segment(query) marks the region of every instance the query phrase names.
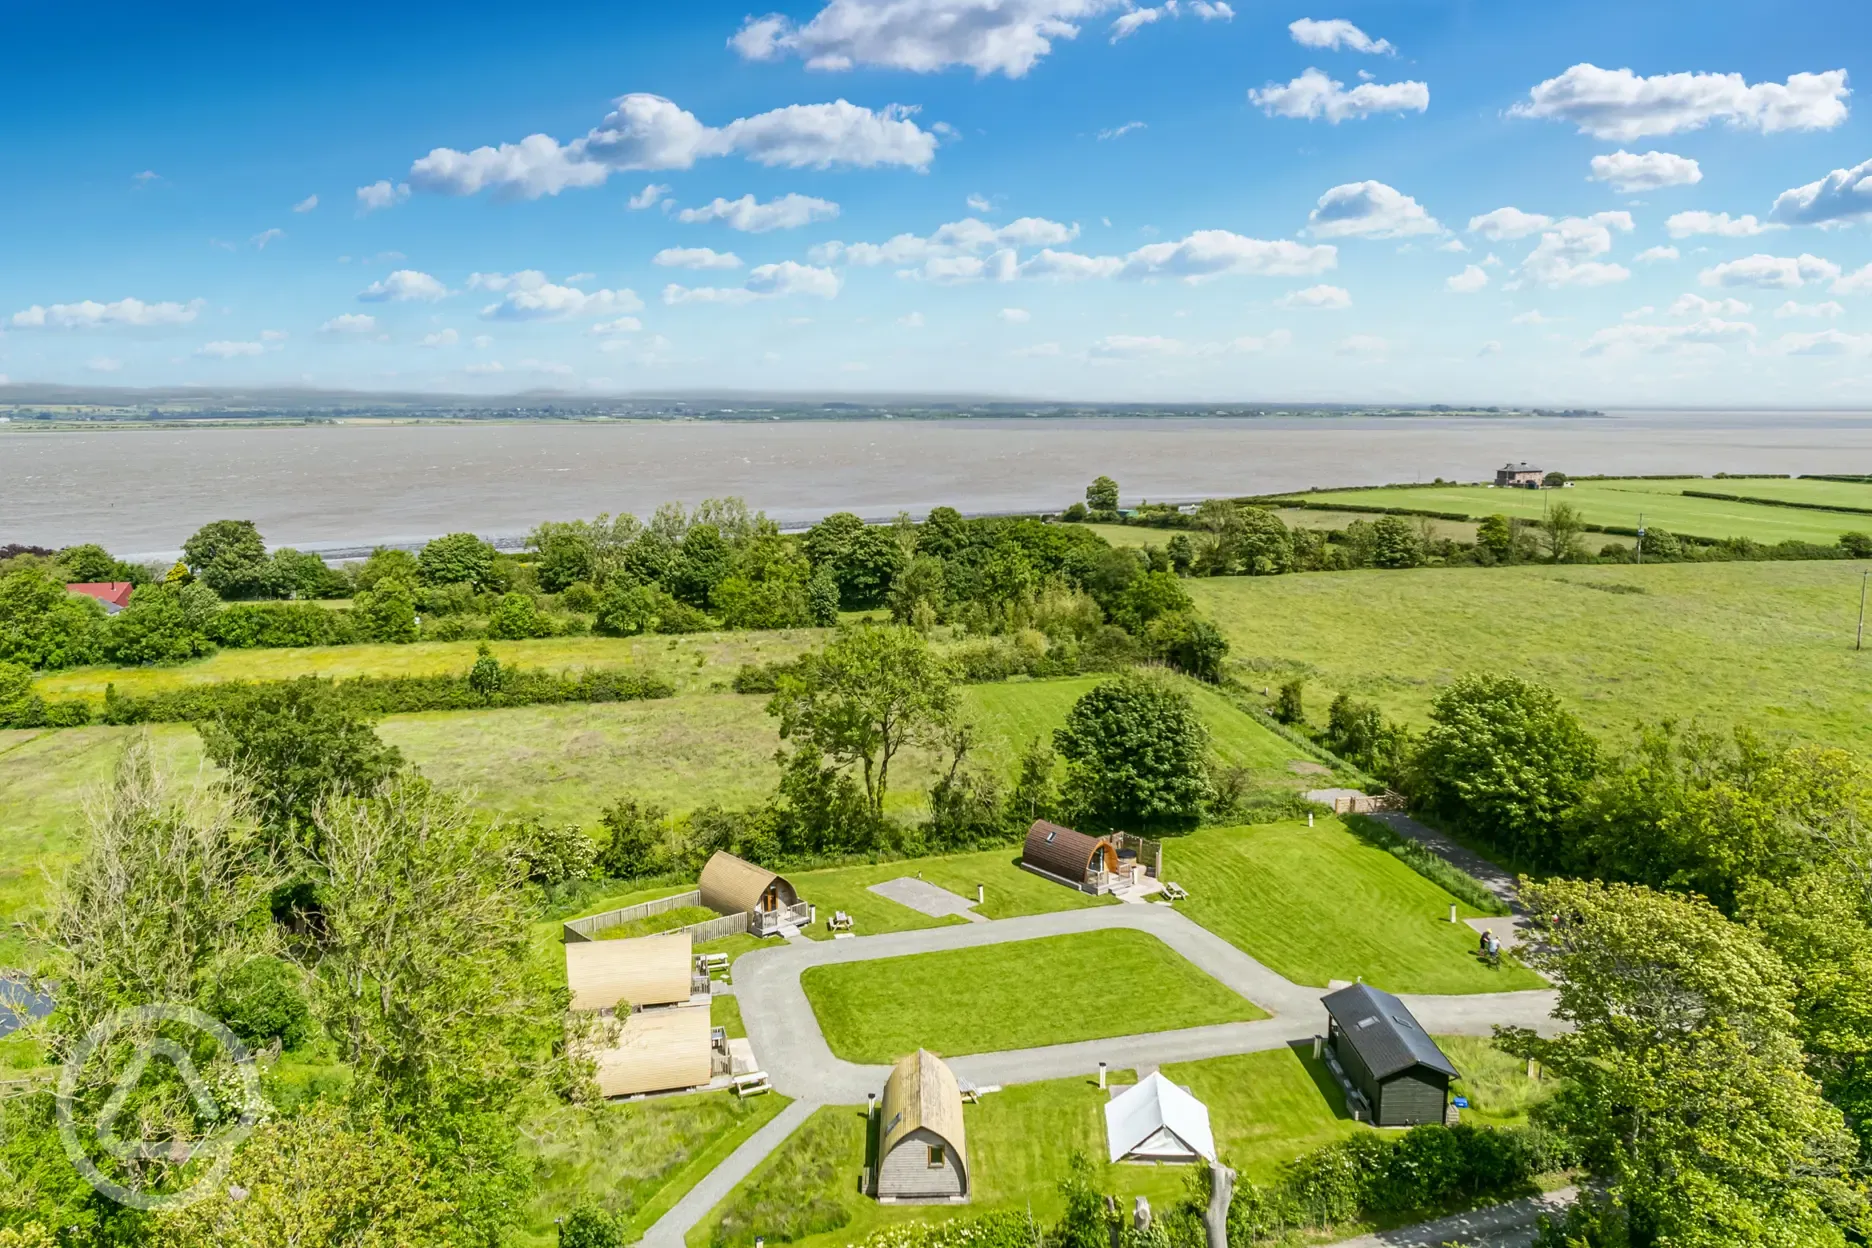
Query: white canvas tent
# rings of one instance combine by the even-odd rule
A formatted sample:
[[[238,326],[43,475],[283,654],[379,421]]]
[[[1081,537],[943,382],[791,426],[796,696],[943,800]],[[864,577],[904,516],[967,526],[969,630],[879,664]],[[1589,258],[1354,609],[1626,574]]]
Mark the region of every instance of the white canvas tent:
[[[1109,1161],[1194,1163],[1199,1158],[1215,1162],[1216,1153],[1207,1109],[1199,1100],[1155,1071],[1134,1086],[1109,1100],[1105,1108]]]

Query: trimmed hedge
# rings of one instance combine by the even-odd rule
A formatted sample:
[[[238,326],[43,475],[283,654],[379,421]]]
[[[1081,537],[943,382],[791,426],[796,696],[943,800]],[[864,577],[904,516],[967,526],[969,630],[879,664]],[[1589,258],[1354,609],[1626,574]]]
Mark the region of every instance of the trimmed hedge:
[[[465,674],[406,677],[362,677],[332,682],[336,690],[364,714],[375,716],[413,712],[480,709],[542,704],[613,702],[673,697],[675,687],[662,677],[608,669],[588,669],[575,674],[511,668],[502,670],[500,686],[489,695],[474,690]],[[159,722],[198,722],[215,718],[229,702],[252,693],[285,688],[291,681],[235,682],[202,685],[139,697],[120,696],[112,685],[107,687],[101,722],[114,725]]]
[[[64,700],[52,701],[33,695],[0,708],[0,729],[25,729],[79,727],[86,726],[93,721],[93,710],[89,703],[81,700]]]
[[[1681,496],[1720,501],[1732,501],[1752,504],[1860,515],[1872,515],[1872,507],[1860,507],[1768,498],[1697,490],[1682,490]]]

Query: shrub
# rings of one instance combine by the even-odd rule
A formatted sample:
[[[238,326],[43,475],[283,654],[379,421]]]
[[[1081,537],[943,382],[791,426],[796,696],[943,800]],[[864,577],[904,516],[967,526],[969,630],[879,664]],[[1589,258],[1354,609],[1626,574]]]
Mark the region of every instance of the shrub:
[[[1223,674],[1223,665],[1229,650],[1229,642],[1214,625],[1188,611],[1158,618],[1150,622],[1145,635],[1146,647],[1151,654],[1176,669],[1198,679],[1211,683],[1219,682]]]
[[[229,648],[284,648],[351,644],[361,640],[352,612],[309,604],[267,603],[239,603],[222,608],[209,622],[207,632],[211,641]]]
[[[547,637],[553,634],[552,621],[540,612],[537,604],[531,595],[523,592],[511,592],[503,596],[489,618],[487,631],[488,637],[507,640]]]
[[[372,588],[359,592],[354,600],[353,613],[358,632],[365,639],[378,642],[407,643],[417,641],[419,633],[414,594],[408,583],[391,577],[386,577],[375,582]]]
[[[274,956],[256,955],[214,978],[205,1004],[208,1012],[221,1020],[247,1045],[257,1047],[278,1040],[284,1049],[296,1048],[311,1035],[311,1015],[298,970]]]
[[[598,851],[597,866],[609,878],[627,880],[654,874],[662,869],[664,844],[669,834],[668,816],[664,809],[626,795],[604,810],[600,817],[600,826],[606,831],[606,839]]]
[[[573,1207],[559,1227],[558,1248],[624,1248],[626,1241],[624,1228],[620,1223],[620,1219],[589,1198],[585,1198]]]
[[[215,647],[210,635],[221,607],[215,593],[201,583],[176,586],[147,586],[135,591],[128,606],[108,621],[104,630],[103,655],[114,664],[133,665],[193,659],[211,653]]]
[[[1292,726],[1305,723],[1304,697],[1305,678],[1296,678],[1285,683],[1281,686],[1271,713],[1278,722]]]
[[[510,825],[509,856],[528,881],[550,887],[591,878],[598,856],[598,847],[580,827],[570,824],[550,825],[535,817]]]

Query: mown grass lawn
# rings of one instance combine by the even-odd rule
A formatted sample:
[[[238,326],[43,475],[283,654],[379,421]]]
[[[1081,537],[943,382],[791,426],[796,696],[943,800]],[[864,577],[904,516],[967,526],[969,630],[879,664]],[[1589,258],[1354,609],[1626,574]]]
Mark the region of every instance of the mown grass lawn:
[[[555,1221],[582,1198],[590,1198],[624,1219],[633,1240],[743,1141],[790,1102],[775,1093],[743,1101],[723,1092],[606,1105],[595,1108],[554,1106],[531,1117],[523,1126],[524,1148],[537,1164],[534,1193],[512,1242],[529,1248],[550,1248],[558,1242]]]
[[[1019,846],[1010,846],[974,853],[827,869],[789,875],[802,899],[817,906],[820,920],[805,933],[818,940],[831,938],[824,921],[841,909],[854,918],[854,934],[865,935],[957,924],[967,921],[955,916],[931,917],[868,890],[872,885],[903,877],[920,877],[973,902],[977,884],[984,885],[985,900],[975,911],[994,919],[1117,903],[1112,898],[1091,896],[1051,882],[1018,868]]]
[[[1299,822],[1204,830],[1166,842],[1164,875],[1188,888],[1189,899],[1175,904],[1181,912],[1296,983],[1324,987],[1332,980],[1362,980],[1395,993],[1474,993],[1543,987],[1538,976],[1507,959],[1496,969],[1475,960],[1476,933],[1465,924],[1447,922],[1453,897],[1384,851],[1362,843],[1334,819],[1321,819],[1312,829]],[[1479,912],[1458,903],[1459,918],[1479,917]]]
[[[1306,674],[1310,716],[1321,725],[1330,699],[1340,691],[1377,702],[1392,718],[1421,726],[1437,689],[1467,672],[1512,672],[1554,687],[1588,726],[1617,745],[1626,742],[1634,722],[1673,718],[1725,729],[1734,724],[1862,750],[1872,749],[1872,653],[1853,651],[1862,564],[1849,561],[1366,571],[1187,581],[1190,594],[1233,644],[1232,662],[1258,685]]]
[[[1492,513],[1538,521],[1552,503],[1563,501],[1573,506],[1587,523],[1636,528],[1641,514],[1646,526],[1716,540],[1742,536],[1767,544],[1791,539],[1832,545],[1844,531],[1872,532],[1872,515],[1793,508],[1771,504],[1686,497],[1683,490],[1839,506],[1872,507],[1872,485],[1784,479],[1772,480],[1685,478],[1664,480],[1622,479],[1578,482],[1563,490],[1496,489],[1486,486],[1437,486],[1330,491],[1295,495],[1320,508],[1349,504],[1461,513],[1475,519]]]
[[[805,970],[801,981],[835,1055],[863,1063],[887,1063],[921,1046],[946,1056],[1026,1048],[1267,1017],[1264,1012],[1197,969],[1152,935],[1130,930],[1113,930],[819,967]]]

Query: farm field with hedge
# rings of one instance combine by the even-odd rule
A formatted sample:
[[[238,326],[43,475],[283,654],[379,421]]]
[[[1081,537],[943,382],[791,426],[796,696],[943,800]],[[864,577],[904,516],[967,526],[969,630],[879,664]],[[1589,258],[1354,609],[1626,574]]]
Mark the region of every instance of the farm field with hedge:
[[[1324,573],[1275,577],[1194,579],[1184,582],[1199,608],[1231,640],[1231,669],[1248,683],[1266,686],[1304,675],[1310,719],[1323,725],[1328,702],[1340,691],[1375,702],[1391,717],[1421,728],[1437,689],[1465,672],[1511,672],[1548,685],[1608,744],[1624,742],[1637,720],[1698,720],[1725,729],[1734,724],[1864,750],[1872,747],[1872,656],[1852,650],[1862,570],[1858,561],[1821,561],[1491,568]]]
[[[1433,486],[1299,492],[1292,496],[1320,509],[1357,505],[1456,513],[1476,519],[1493,513],[1538,521],[1552,502],[1563,501],[1573,506],[1588,524],[1636,528],[1641,512],[1646,526],[1713,540],[1744,537],[1769,545],[1789,539],[1831,545],[1845,532],[1872,532],[1872,515],[1685,496],[1684,490],[1832,506],[1872,509],[1872,485],[1799,479],[1682,478],[1657,480],[1621,479],[1577,482],[1560,490],[1499,489],[1487,486]]]

